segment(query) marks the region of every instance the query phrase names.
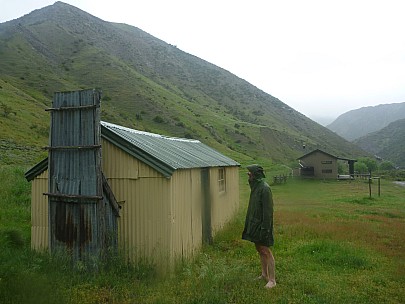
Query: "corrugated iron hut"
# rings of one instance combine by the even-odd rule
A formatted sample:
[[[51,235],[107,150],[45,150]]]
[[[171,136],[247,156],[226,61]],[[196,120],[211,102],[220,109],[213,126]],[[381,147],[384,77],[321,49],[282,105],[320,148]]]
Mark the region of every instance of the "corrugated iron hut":
[[[51,126],[49,143],[48,164],[49,174],[47,195],[48,199],[49,246],[51,253],[66,252],[75,260],[97,260],[103,257],[110,248],[114,248],[117,242],[117,224],[118,208],[114,197],[102,175],[101,164],[100,104],[100,93],[94,90],[85,90],[72,92],[61,92],[55,93],[51,109],[47,110],[51,112]]]
[[[159,265],[179,258],[188,257],[205,242],[210,242],[214,234],[232,217],[239,207],[239,164],[197,140],[169,137],[135,130],[101,121],[101,147],[102,155],[101,164],[102,172],[105,177],[103,197],[110,188],[111,200],[118,202],[121,208],[117,219],[118,227],[118,246],[133,262],[144,257]],[[48,219],[49,213],[48,198],[43,194],[48,192],[48,161],[44,160],[26,173],[26,178],[32,182],[32,248],[39,250],[48,249],[50,233]]]
[[[300,166],[300,176],[304,177],[308,177],[328,179],[334,179],[338,178],[338,160],[348,161],[347,162],[349,166],[349,173],[353,178],[354,172],[354,163],[356,160],[338,157],[323,151],[319,149],[316,149],[298,158]]]

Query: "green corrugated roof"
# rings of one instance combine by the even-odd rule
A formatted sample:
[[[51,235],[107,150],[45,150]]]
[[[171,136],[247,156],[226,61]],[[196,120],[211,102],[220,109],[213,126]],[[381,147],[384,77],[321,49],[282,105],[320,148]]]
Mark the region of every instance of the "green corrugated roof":
[[[181,138],[169,137],[157,134],[135,130],[106,122],[101,121],[101,131],[102,137],[141,161],[147,164],[165,176],[170,177],[176,169],[182,169],[214,167],[240,166],[239,163],[213,149],[197,140]],[[25,173],[26,179],[31,180],[36,176],[40,174],[47,169],[47,160],[42,161]]]
[[[27,171],[25,174],[25,178],[29,181],[33,180],[34,178],[44,172],[48,167],[48,158],[46,158]]]
[[[190,139],[169,137],[157,134],[140,131],[128,128],[105,122],[101,122],[102,128],[102,136],[131,155],[149,165],[167,177],[171,176],[174,171],[178,169],[183,169],[207,167],[241,166],[239,163],[213,149],[197,140]]]

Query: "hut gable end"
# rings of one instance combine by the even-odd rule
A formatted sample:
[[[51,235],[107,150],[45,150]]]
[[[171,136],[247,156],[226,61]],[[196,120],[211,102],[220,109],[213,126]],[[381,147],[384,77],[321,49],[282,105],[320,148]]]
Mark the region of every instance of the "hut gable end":
[[[338,157],[318,149],[316,149],[298,158],[300,166],[300,175],[304,177],[325,178],[336,178],[338,173],[338,165],[337,163]]]

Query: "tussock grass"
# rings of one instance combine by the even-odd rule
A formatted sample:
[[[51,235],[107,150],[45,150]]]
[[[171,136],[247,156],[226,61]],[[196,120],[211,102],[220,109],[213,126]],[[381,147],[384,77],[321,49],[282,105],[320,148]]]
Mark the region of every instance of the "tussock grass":
[[[276,242],[273,250],[276,260],[277,286],[271,290],[263,289],[264,283],[253,280],[260,272],[259,259],[252,243],[241,240],[240,236],[243,226],[249,192],[245,174],[242,169],[240,188],[241,208],[233,220],[215,236],[213,245],[203,247],[191,260],[179,261],[171,275],[164,277],[157,276],[152,265],[146,262],[135,265],[127,265],[119,256],[111,259],[96,272],[87,270],[84,264],[73,268],[63,257],[34,252],[29,249],[29,184],[22,179],[23,170],[14,167],[0,168],[0,177],[9,179],[2,186],[0,197],[0,303],[7,303],[402,303],[405,296],[405,234],[405,189],[388,181],[382,181],[382,195],[368,198],[368,185],[362,182],[288,180],[286,184],[272,186],[275,205],[275,234]]]

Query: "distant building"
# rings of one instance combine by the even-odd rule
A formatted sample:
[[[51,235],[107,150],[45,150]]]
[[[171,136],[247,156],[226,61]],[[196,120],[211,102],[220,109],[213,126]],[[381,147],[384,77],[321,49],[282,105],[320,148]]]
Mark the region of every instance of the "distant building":
[[[354,175],[354,164],[355,160],[345,158],[341,158],[330,154],[319,149],[317,149],[304,155],[298,158],[300,167],[300,177],[309,177],[323,179],[335,179],[339,177],[338,166],[338,160],[348,161],[347,162],[349,166],[349,174],[352,178]]]

